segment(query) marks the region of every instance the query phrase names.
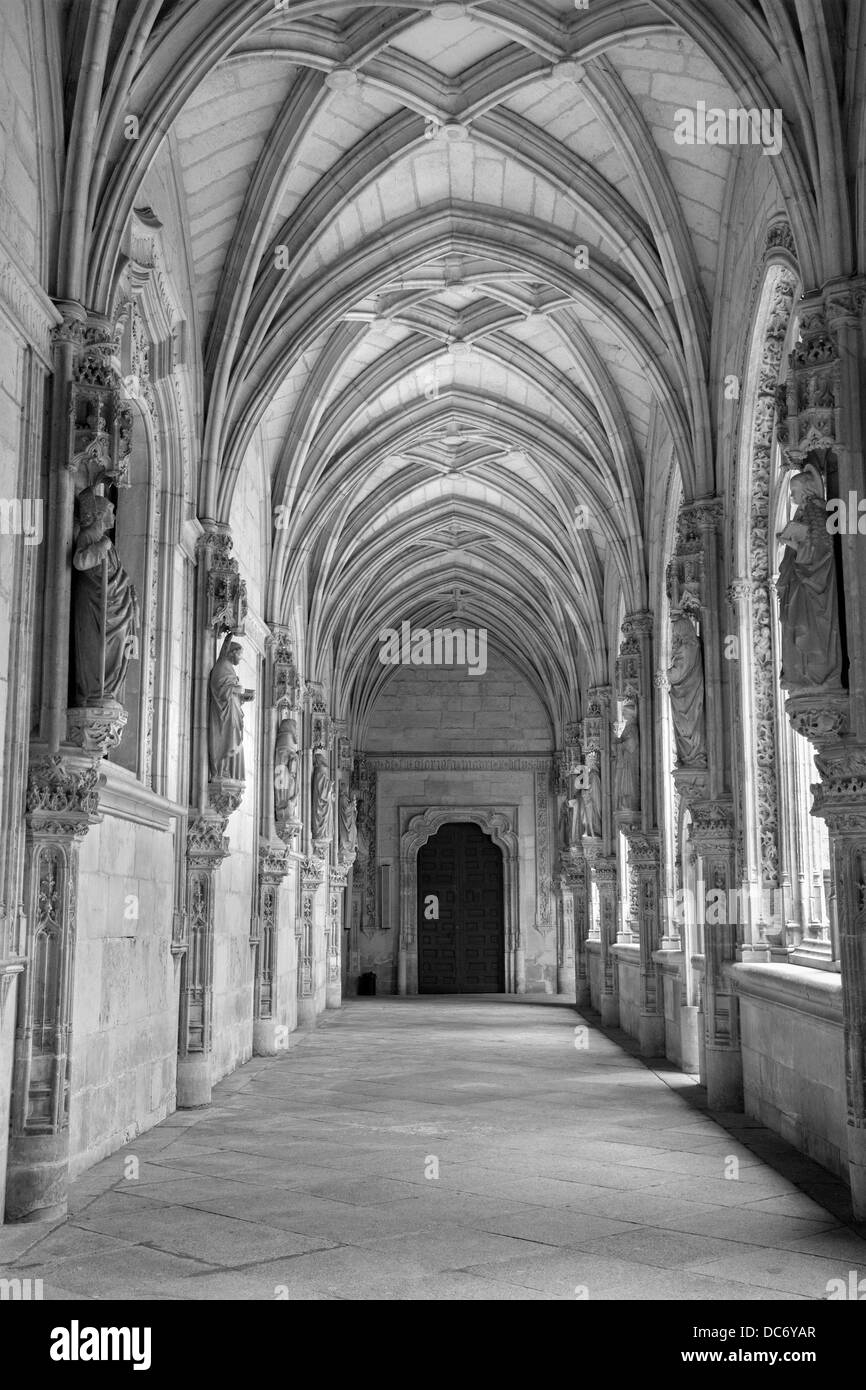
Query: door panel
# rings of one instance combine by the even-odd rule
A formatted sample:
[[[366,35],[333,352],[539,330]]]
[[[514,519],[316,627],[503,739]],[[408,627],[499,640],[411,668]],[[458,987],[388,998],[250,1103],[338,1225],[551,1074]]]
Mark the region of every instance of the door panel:
[[[475,824],[447,823],[419,852],[418,893],[419,993],[468,993],[503,992],[504,986],[503,865],[501,852]],[[439,921],[424,920],[425,899],[433,894],[439,899]]]

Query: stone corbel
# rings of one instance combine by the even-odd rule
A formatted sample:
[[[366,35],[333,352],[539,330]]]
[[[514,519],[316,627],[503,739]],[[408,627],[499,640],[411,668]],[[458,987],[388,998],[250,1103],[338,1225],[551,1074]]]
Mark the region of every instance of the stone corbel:
[[[208,796],[209,804],[218,817],[225,821],[237,810],[243,799],[246,783],[226,778],[210,779],[208,786]]]
[[[66,718],[68,743],[99,759],[104,758],[121,743],[122,734],[128,720],[128,713],[120,703],[115,701],[106,701],[98,705],[68,709]]]

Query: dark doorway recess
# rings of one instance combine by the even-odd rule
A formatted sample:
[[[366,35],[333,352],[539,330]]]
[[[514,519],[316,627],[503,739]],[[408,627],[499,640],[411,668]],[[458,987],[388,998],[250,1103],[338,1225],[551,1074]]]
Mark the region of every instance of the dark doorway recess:
[[[503,861],[501,851],[479,827],[472,823],[447,823],[419,850],[418,887],[419,993],[504,993]],[[438,920],[427,917],[431,897],[438,901]]]

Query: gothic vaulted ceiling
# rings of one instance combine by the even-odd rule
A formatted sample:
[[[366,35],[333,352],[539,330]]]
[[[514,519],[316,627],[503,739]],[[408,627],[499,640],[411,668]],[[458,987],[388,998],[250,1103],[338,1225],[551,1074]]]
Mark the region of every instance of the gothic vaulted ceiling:
[[[206,417],[200,515],[227,520],[233,488],[252,446],[263,449],[278,512],[267,617],[277,620],[299,582],[308,598],[308,652],[335,656],[335,683],[362,720],[382,680],[375,633],[404,619],[427,627],[452,620],[488,628],[490,641],[532,680],[555,723],[574,715],[578,689],[608,678],[604,623],[613,594],[627,611],[647,606],[646,491],[656,453],[668,451],[690,496],[713,490],[710,334],[731,171],[736,157],[770,163],[794,230],[806,280],[835,271],[817,263],[821,142],[806,96],[805,60],[784,1],[589,0],[480,0],[471,4],[342,4],[241,0],[128,4],[123,53],[143,131],[133,151],[106,118],[99,210],[85,279],[91,303],[107,296],[118,252],[114,232],[167,133],[187,211]],[[778,158],[674,142],[675,111],[698,103],[783,107],[791,131]]]

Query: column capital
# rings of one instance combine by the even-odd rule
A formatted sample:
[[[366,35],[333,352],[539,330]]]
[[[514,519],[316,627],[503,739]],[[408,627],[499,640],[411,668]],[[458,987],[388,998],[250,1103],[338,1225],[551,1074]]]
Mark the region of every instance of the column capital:
[[[188,825],[187,836],[187,868],[216,869],[229,854],[229,845],[228,838],[225,834],[226,820],[219,816],[206,812],[202,815],[194,814]]]
[[[29,766],[26,799],[28,833],[34,836],[78,840],[83,839],[90,827],[102,820],[99,811],[99,771],[92,758],[86,755],[55,755],[33,760]]]

